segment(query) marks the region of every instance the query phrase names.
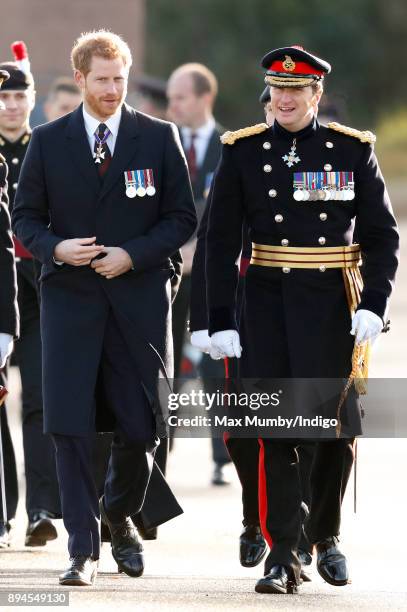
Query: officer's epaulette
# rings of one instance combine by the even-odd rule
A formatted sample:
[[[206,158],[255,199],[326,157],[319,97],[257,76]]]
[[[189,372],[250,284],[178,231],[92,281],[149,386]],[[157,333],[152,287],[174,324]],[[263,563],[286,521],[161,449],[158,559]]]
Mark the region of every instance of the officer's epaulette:
[[[261,133],[270,127],[265,123],[260,123],[255,125],[247,127],[234,131],[228,131],[224,133],[221,137],[221,143],[226,144],[233,145],[236,140],[243,138]]]
[[[336,122],[330,122],[327,124],[328,128],[329,128],[349,136],[357,138],[364,143],[374,144],[376,141],[376,136],[372,132],[367,130],[365,131],[360,131],[356,129],[340,124]]]

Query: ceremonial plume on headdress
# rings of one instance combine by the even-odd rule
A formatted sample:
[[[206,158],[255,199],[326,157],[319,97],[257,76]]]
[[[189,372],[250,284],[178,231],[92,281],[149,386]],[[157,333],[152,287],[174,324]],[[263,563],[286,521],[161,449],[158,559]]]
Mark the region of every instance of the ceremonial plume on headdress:
[[[31,72],[30,63],[26,44],[22,41],[16,41],[11,44],[11,49],[13,53],[14,59],[18,65],[21,71],[27,74]]]

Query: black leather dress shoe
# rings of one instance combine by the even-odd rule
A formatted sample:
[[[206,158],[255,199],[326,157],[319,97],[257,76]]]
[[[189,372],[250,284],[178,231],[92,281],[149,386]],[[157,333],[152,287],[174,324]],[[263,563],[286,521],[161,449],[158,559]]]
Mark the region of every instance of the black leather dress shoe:
[[[259,526],[257,525],[249,524],[245,526],[243,531],[240,536],[240,543],[239,552],[240,564],[244,567],[250,568],[258,565],[264,557],[267,551],[267,546]]]
[[[310,582],[311,578],[306,568],[310,566],[312,562],[312,556],[309,552],[302,550],[298,550],[298,557],[300,561],[301,564],[300,577],[303,581],[304,582]]]
[[[317,543],[316,545],[317,555],[317,569],[322,578],[331,585],[336,586],[343,586],[347,584],[349,579],[347,565],[345,556],[340,551],[337,546],[338,538],[334,536]]]
[[[228,485],[231,483],[225,479],[223,467],[221,464],[215,464],[214,471],[211,479],[212,485],[219,486],[223,486]]]
[[[33,514],[29,518],[29,522],[26,533],[25,545],[30,547],[43,546],[49,541],[57,538],[57,532],[55,527],[52,522],[53,515],[43,509]]]
[[[83,555],[79,555],[69,559],[71,564],[67,571],[59,576],[59,582],[61,585],[72,586],[90,586],[94,584],[96,578],[98,562],[87,556]]]
[[[255,587],[255,591],[259,593],[282,594],[294,594],[298,592],[298,588],[295,582],[289,579],[286,566],[277,565],[272,567],[269,573],[258,581]]]
[[[100,501],[100,506],[101,520],[108,526],[111,536],[112,555],[118,566],[119,572],[123,572],[132,577],[138,577],[142,575],[144,571],[144,565],[143,548],[138,538],[136,530],[129,516],[123,521],[119,523],[112,523],[107,516],[102,497]]]
[[[5,523],[2,521],[0,521],[0,549],[4,549],[10,546],[10,525],[9,523]]]
[[[139,534],[143,540],[156,540],[158,536],[158,531],[157,527],[146,528],[144,522],[143,522],[141,513],[136,514],[132,515],[131,519],[136,527]]]

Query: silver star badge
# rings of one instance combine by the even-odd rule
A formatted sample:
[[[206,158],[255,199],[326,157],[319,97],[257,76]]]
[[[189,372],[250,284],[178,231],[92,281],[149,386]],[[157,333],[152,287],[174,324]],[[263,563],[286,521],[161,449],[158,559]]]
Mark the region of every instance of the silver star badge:
[[[101,147],[98,147],[96,153],[94,153],[95,164],[96,163],[102,163],[102,159],[103,161],[105,157],[105,151],[102,151]]]
[[[282,157],[283,161],[288,165],[286,166],[291,167],[295,164],[301,162],[300,158],[297,154],[296,149],[296,139],[294,139],[293,142],[290,152]]]

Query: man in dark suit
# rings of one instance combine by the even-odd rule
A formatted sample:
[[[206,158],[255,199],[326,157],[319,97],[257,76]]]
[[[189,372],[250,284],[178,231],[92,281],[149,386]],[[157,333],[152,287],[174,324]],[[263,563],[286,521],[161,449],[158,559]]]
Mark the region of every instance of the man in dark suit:
[[[18,337],[19,331],[19,320],[17,304],[17,287],[13,245],[8,208],[7,179],[8,170],[5,158],[0,153],[0,285],[1,289],[0,294],[0,386],[5,385],[6,381],[3,369],[13,348],[13,339]],[[12,464],[8,464],[7,477],[16,482],[16,469],[12,444],[7,423],[6,413],[4,407],[0,409],[0,428],[1,436],[0,443],[3,454],[13,458]],[[7,502],[7,508],[3,508],[0,500],[0,549],[9,546],[9,526],[8,519],[12,513],[12,509]],[[0,70],[0,89],[2,84],[9,76],[8,71]],[[0,111],[4,108],[0,99]]]
[[[190,63],[179,66],[170,76],[167,84],[168,107],[168,115],[179,127],[182,145],[186,155],[197,212],[198,222],[202,220],[213,174],[219,161],[221,148],[220,137],[224,130],[214,119],[213,111],[218,89],[216,76],[205,66],[198,63]],[[182,249],[184,264],[181,286],[173,310],[174,355],[175,359],[175,378],[181,375],[180,369],[188,315],[190,298],[193,299],[191,288],[191,278],[192,262],[196,246],[196,235]],[[222,439],[212,437],[212,452],[214,463],[214,471],[211,482],[215,485],[227,484],[223,474],[223,467],[230,459]],[[211,380],[222,379],[222,365],[214,362],[205,354],[200,364],[199,370],[205,384],[207,392],[211,392]]]
[[[71,55],[75,79],[83,94],[83,104],[75,112],[35,130],[22,170],[13,216],[14,232],[43,264],[41,279],[42,334],[44,361],[44,408],[46,433],[52,433],[56,449],[63,518],[69,537],[70,568],[60,576],[60,584],[89,585],[94,583],[100,546],[99,513],[111,532],[113,556],[120,570],[135,578],[143,573],[144,563],[141,545],[129,517],[141,510],[151,471],[157,437],[165,433],[164,409],[158,398],[158,381],[172,377],[172,344],[170,322],[172,265],[169,257],[187,241],[197,225],[186,165],[175,126],[144,115],[124,104],[131,58],[127,44],[117,35],[102,31],[84,34],[76,41]],[[115,431],[103,498],[98,502],[90,462],[91,435],[96,425],[100,430]]]

